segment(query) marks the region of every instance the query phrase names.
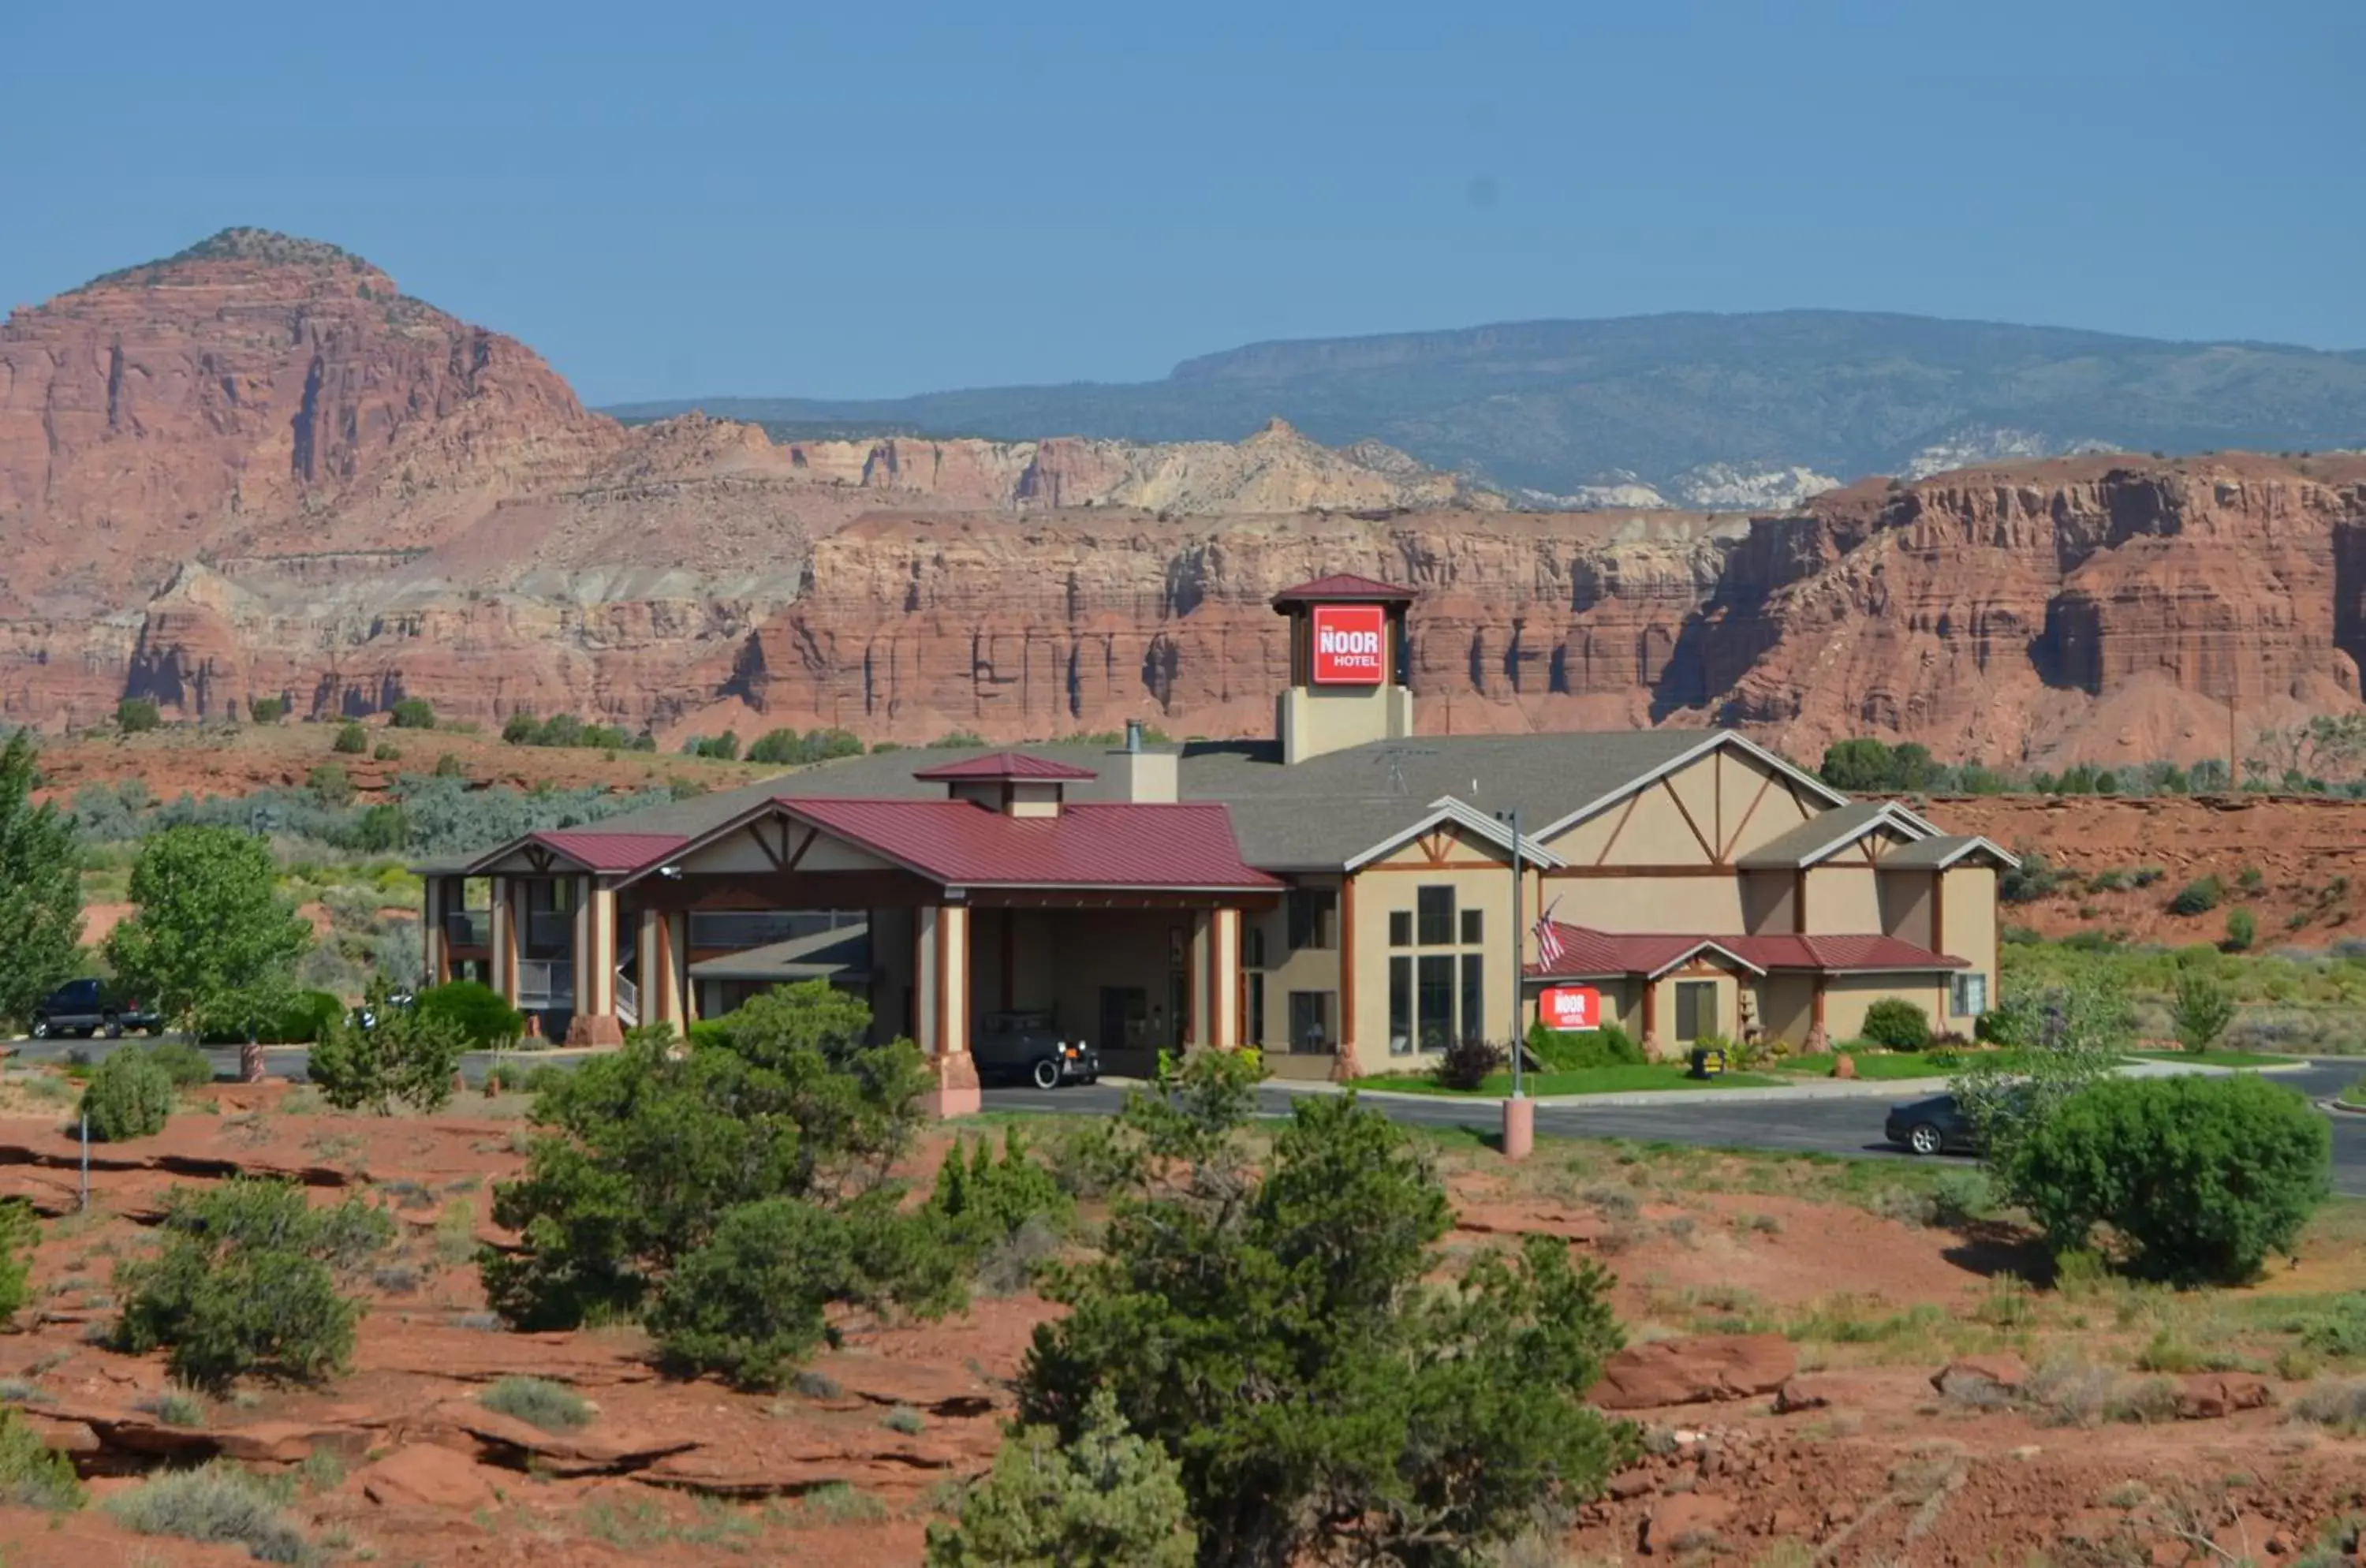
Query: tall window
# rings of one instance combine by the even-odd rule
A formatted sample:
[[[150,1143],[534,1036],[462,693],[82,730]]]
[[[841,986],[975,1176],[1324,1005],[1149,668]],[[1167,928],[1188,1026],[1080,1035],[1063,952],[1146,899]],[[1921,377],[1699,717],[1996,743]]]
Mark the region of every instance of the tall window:
[[[1288,936],[1290,950],[1329,949],[1336,946],[1336,891],[1325,888],[1292,888],[1287,896]]]
[[[1425,1051],[1444,1051],[1455,1036],[1454,1010],[1456,982],[1455,960],[1451,954],[1424,955],[1417,960],[1416,992],[1417,1025],[1421,1048]]]
[[[1977,1017],[1988,1011],[1988,976],[1984,974],[1958,974],[1952,977],[1950,1013],[1955,1017]]]
[[[1718,985],[1712,981],[1696,982],[1678,982],[1675,987],[1676,1038],[1680,1043],[1689,1043],[1706,1035],[1717,1032]]]
[[[1244,969],[1259,970],[1266,967],[1266,933],[1262,925],[1244,919],[1241,939],[1241,962]]]
[[[1248,1044],[1261,1048],[1266,1043],[1266,974],[1261,970],[1251,970],[1246,976],[1247,1024]]]
[[[1410,1055],[1414,1048],[1413,959],[1409,956],[1391,956],[1389,962],[1389,1049],[1391,1055]]]
[[[1322,991],[1293,991],[1288,994],[1290,1032],[1290,1049],[1294,1052],[1322,1054],[1335,1051],[1337,1043],[1332,1030],[1331,1018],[1335,998],[1334,993]]]
[[[1392,910],[1389,915],[1389,941],[1391,947],[1411,947],[1414,938],[1414,916],[1412,910]]]
[[[1460,999],[1459,1023],[1459,1037],[1466,1042],[1485,1039],[1484,979],[1485,959],[1482,953],[1466,953],[1460,956]]]
[[[1455,894],[1451,886],[1421,886],[1416,890],[1417,940],[1421,946],[1447,946],[1455,942]]]

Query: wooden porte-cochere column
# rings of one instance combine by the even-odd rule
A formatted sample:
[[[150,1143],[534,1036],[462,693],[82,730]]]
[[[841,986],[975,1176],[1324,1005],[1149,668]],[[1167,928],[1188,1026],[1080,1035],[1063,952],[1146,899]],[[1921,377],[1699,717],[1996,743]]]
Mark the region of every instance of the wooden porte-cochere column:
[[[929,1113],[942,1118],[977,1113],[983,1106],[980,1082],[971,1051],[971,910],[966,904],[948,903],[920,907],[915,922],[915,1037],[930,1058],[935,1084],[923,1097]]]

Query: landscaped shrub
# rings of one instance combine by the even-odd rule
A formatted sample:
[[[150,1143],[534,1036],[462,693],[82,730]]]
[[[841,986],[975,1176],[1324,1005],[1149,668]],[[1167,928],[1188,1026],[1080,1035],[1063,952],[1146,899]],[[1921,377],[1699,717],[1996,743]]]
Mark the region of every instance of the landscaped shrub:
[[[412,1010],[422,1019],[445,1021],[457,1029],[471,1049],[501,1048],[515,1042],[524,1033],[524,1015],[503,999],[496,991],[479,982],[463,980],[427,987],[417,993]]]
[[[360,1304],[337,1293],[336,1274],[362,1269],[393,1237],[393,1220],[355,1196],[334,1209],[313,1209],[294,1182],[238,1177],[197,1195],[176,1188],[168,1201],[162,1245],[152,1257],[126,1262],[117,1269],[116,1287],[123,1303],[113,1338],[118,1348],[135,1353],[166,1348],[172,1375],[193,1386],[218,1392],[243,1374],[257,1373],[295,1382],[318,1382],[342,1369],[351,1351]]]
[[[13,1407],[0,1404],[0,1504],[60,1511],[80,1508],[86,1498],[70,1458],[62,1450],[52,1450],[26,1419]]]
[[[2214,1077],[2108,1078],[2081,1089],[2012,1141],[2006,1180],[2058,1251],[2083,1248],[2096,1224],[2107,1224],[2134,1253],[2130,1261],[2146,1272],[2178,1280],[2242,1281],[2251,1277],[2270,1252],[2288,1249],[2329,1188],[2330,1129],[2304,1098],[2253,1074]]]
[[[2205,913],[2217,907],[2223,897],[2223,885],[2215,875],[2205,875],[2191,881],[2171,897],[2167,907],[2170,914],[2188,917]]]
[[[95,1068],[81,1100],[80,1113],[87,1117],[93,1138],[113,1144],[156,1134],[167,1124],[176,1093],[172,1077],[149,1053],[134,1047],[114,1051]]]
[[[1921,1051],[1930,1043],[1931,1032],[1928,1013],[1922,1007],[1906,998],[1893,997],[1878,998],[1866,1009],[1862,1026],[1864,1036],[1887,1049],[1904,1052]]]
[[[357,722],[348,721],[340,727],[332,741],[332,750],[338,754],[361,755],[367,751],[369,745],[367,731]]]
[[[211,1060],[200,1050],[181,1040],[161,1041],[144,1048],[146,1056],[163,1070],[176,1089],[199,1087],[213,1082],[214,1069]]]
[[[278,1496],[265,1481],[229,1461],[216,1461],[196,1470],[164,1471],[135,1488],[107,1498],[106,1511],[126,1529],[141,1535],[170,1537],[196,1541],[242,1543],[256,1562],[299,1564],[307,1560],[310,1546],[300,1529],[283,1514]]]
[[[39,1238],[39,1221],[29,1202],[17,1197],[0,1201],[0,1327],[7,1327],[29,1297],[29,1270],[33,1252]]]
[[[934,1522],[927,1532],[926,1568],[1025,1568],[1041,1563],[1082,1568],[1190,1568],[1197,1555],[1177,1465],[1162,1449],[1132,1433],[1107,1391],[1095,1393],[1076,1441],[1063,1446],[1053,1427],[1024,1427],[1007,1437],[989,1473],[962,1496],[957,1522]]]
[[[588,1425],[593,1414],[588,1402],[569,1386],[547,1380],[524,1376],[508,1376],[496,1381],[480,1397],[479,1402],[488,1409],[552,1432],[571,1430]]]
[[[1471,1037],[1450,1042],[1440,1056],[1434,1072],[1436,1082],[1444,1088],[1459,1090],[1480,1089],[1486,1078],[1503,1066],[1507,1056],[1504,1048],[1493,1043]]]
[[[1527,1040],[1530,1055],[1549,1072],[1569,1072],[1616,1066],[1643,1065],[1649,1060],[1641,1045],[1619,1025],[1606,1022],[1593,1030],[1566,1032],[1552,1030],[1540,1020],[1531,1024]]]

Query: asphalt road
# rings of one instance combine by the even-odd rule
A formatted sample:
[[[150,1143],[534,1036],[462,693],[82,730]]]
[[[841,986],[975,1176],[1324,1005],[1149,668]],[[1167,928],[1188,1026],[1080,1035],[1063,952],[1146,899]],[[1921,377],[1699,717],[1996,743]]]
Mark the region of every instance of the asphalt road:
[[[1706,1089],[1671,1104],[1538,1107],[1535,1123],[1539,1136],[1602,1137],[1879,1158],[1910,1158],[1880,1140],[1886,1106],[1944,1090],[1935,1079],[1927,1085],[1900,1083],[1891,1097],[1783,1101],[1728,1100]],[[1121,1108],[1128,1089],[1116,1084],[1046,1089],[992,1087],[984,1093],[986,1109],[1108,1115]],[[1405,1124],[1494,1129],[1500,1125],[1500,1101],[1391,1097],[1369,1101]],[[2366,1197],[2366,1115],[2334,1114],[2333,1122],[2334,1189],[2346,1196]],[[2366,1073],[2366,1061],[2275,1074],[2275,1079],[2318,1100],[2328,1099]],[[129,1042],[18,1040],[12,1048],[22,1060],[62,1059],[69,1050],[83,1050],[94,1060]],[[305,1060],[302,1047],[275,1048],[268,1053],[274,1075],[301,1078]],[[1258,1091],[1261,1111],[1283,1116],[1301,1091],[1268,1086]],[[477,1084],[495,1059],[491,1053],[472,1053],[462,1062],[464,1078]],[[237,1048],[208,1050],[220,1076],[236,1073]],[[554,1059],[538,1053],[512,1053],[506,1058],[513,1063]]]

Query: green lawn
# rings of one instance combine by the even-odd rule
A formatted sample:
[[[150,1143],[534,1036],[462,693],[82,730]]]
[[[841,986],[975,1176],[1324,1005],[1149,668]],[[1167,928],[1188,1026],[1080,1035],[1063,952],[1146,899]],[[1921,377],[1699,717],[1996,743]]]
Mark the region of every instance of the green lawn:
[[[2198,1054],[2182,1051],[2150,1051],[2130,1053],[2135,1059],[2163,1062],[2186,1063],[2233,1068],[2253,1068],[2289,1065],[2299,1059],[2289,1055],[2267,1055],[2227,1050],[2213,1050]]]
[[[1883,1053],[1853,1055],[1856,1076],[1863,1079],[1879,1081],[1947,1077],[1953,1075],[1961,1065],[1960,1058],[1906,1053]],[[1831,1054],[1814,1054],[1789,1057],[1774,1064],[1780,1072],[1796,1076],[1831,1077],[1836,1057]]]
[[[2341,1103],[2348,1105],[2366,1106],[2366,1078],[2361,1078],[2346,1088],[2338,1097]]]
[[[1689,1077],[1686,1065],[1673,1062],[1612,1066],[1558,1073],[1529,1073],[1524,1076],[1523,1089],[1530,1097],[1671,1089],[1711,1090],[1723,1088],[1775,1087],[1781,1080],[1763,1075],[1729,1073],[1718,1078],[1701,1080]],[[1512,1081],[1507,1071],[1491,1075],[1477,1090],[1455,1090],[1441,1087],[1426,1075],[1382,1076],[1361,1080],[1363,1087],[1377,1090],[1444,1096],[1500,1099],[1509,1095]]]

